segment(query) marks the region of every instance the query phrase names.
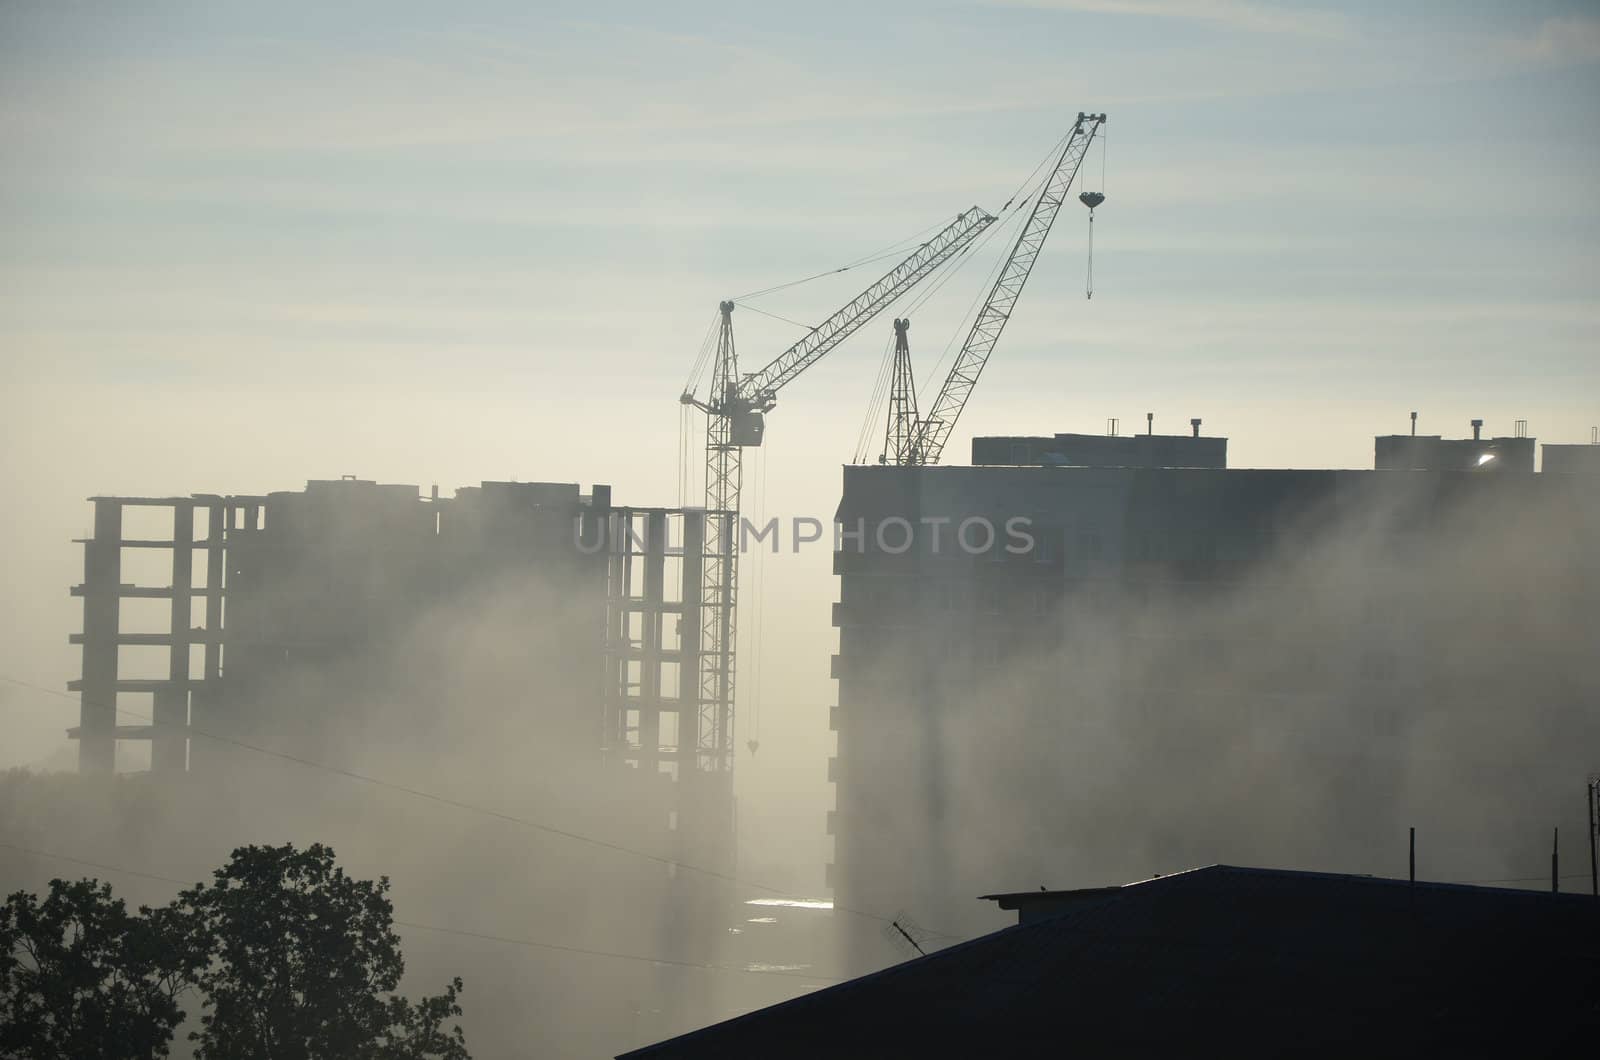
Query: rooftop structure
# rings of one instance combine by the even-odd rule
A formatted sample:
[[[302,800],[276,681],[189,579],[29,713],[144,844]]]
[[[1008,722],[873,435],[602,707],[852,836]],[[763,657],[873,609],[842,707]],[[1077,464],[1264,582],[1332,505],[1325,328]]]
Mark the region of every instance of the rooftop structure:
[[[1050,912],[906,963],[629,1053],[628,1060],[685,1060],[714,1057],[910,1056],[995,1055],[1027,1042],[1030,1052],[1094,1055],[1348,1055],[1372,1051],[1437,1055],[1551,1055],[1583,1048],[1600,1029],[1592,986],[1600,977],[1600,902],[1587,896],[1553,895],[1367,877],[1217,865],[1125,886],[1055,894]]]
[[[1471,420],[1472,437],[1467,439],[1447,439],[1437,435],[1416,435],[1417,413],[1411,415],[1412,429],[1410,434],[1375,437],[1375,470],[1388,470],[1515,472],[1530,473],[1535,470],[1536,440],[1527,435],[1527,421],[1517,421],[1514,436],[1482,438],[1483,419]]]
[[[1542,445],[1542,471],[1547,474],[1581,476],[1600,479],[1600,444],[1547,444]]]
[[[1199,436],[1199,423],[1197,419],[1192,435],[1156,435],[1149,433],[1129,436],[1076,434],[1066,433],[1040,437],[979,437],[972,441],[972,465],[1048,466],[1225,468],[1227,464],[1227,438]]]

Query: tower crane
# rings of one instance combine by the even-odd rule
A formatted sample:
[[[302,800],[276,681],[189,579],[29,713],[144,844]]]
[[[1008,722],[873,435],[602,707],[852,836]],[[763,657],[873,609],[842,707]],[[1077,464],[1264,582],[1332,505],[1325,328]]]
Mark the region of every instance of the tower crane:
[[[696,751],[698,768],[710,772],[731,770],[737,587],[737,557],[743,448],[762,444],[766,414],[775,407],[778,391],[969,244],[997,218],[975,206],[962,213],[866,289],[757,372],[740,375],[732,327],[733,301],[719,303],[720,321],[708,395],[703,400],[686,390],[679,400],[706,413],[706,486],[699,667],[696,677],[696,697],[699,709]]]
[[[909,444],[896,448],[891,461],[900,466],[936,464],[966,403],[1011,314],[1094,137],[1106,120],[1106,115],[1079,113],[1053,171],[1046,180],[1018,237],[943,384],[927,416],[917,420]],[[902,359],[897,345],[893,394],[911,385],[909,355]],[[888,432],[894,433],[897,414],[904,420],[906,408],[891,406]],[[1103,194],[1096,193],[1096,202],[1083,201],[1092,208],[1104,200]],[[904,342],[904,332],[897,327],[897,344]],[[885,463],[891,459],[886,446]]]

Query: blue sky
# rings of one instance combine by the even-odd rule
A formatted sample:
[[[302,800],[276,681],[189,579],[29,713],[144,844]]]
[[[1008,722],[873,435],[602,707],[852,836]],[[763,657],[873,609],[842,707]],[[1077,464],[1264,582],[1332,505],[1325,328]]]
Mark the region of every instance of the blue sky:
[[[635,379],[676,373],[717,297],[840,262],[976,201],[992,208],[1081,107],[1111,111],[1100,261],[1102,300],[1139,310],[1082,361],[1086,370],[1133,356],[1159,372],[1195,365],[1278,371],[1286,359],[1414,372],[1418,385],[1459,368],[1468,399],[1487,362],[1524,361],[1529,378],[1582,374],[1577,336],[1591,320],[1597,219],[1590,201],[1600,28],[1595,6],[1442,4],[1328,8],[1244,3],[1044,0],[998,3],[775,5],[488,5],[443,21],[433,5],[343,5],[333,16],[293,5],[14,5],[6,10],[1,217],[9,234],[0,258],[12,296],[0,321],[11,382],[268,386],[282,368],[311,367],[330,379],[460,386],[569,373],[568,351],[597,350]],[[1044,295],[1029,299],[1004,364],[1050,354],[1047,332],[1088,343],[1120,317]],[[1082,264],[1082,218],[1067,216],[1040,278],[1057,295]],[[798,292],[773,309],[815,316],[851,290]],[[1150,312],[1169,309],[1185,341]],[[431,360],[450,350],[446,379]],[[788,337],[752,334],[763,349]]]
[[[491,477],[612,482],[634,504],[674,500],[677,394],[718,299],[849,261],[977,203],[995,210],[1082,109],[1109,112],[1104,205],[1096,225],[1096,299],[1083,299],[1085,217],[1065,212],[948,453],[962,453],[972,432],[1100,431],[1108,417],[1180,431],[1191,415],[1230,438],[1236,466],[1369,466],[1372,434],[1403,430],[1417,408],[1425,431],[1461,435],[1476,415],[1504,434],[1521,417],[1543,441],[1583,441],[1600,418],[1595,347],[1600,246],[1600,5],[1585,3],[1274,4],[1219,0],[742,4],[209,4],[10,3],[0,11],[0,375],[8,398],[0,481],[13,503],[0,543],[13,558],[0,580],[14,635],[0,650],[0,671],[59,688],[76,667],[70,599],[91,493],[263,492],[342,473],[452,487]],[[829,515],[889,329],[886,317],[786,391],[768,435],[773,510]],[[824,557],[797,559],[770,572],[797,652],[765,663],[774,720],[804,753],[742,776],[775,792],[819,781],[831,582]],[[925,381],[983,278],[975,264],[917,316],[912,348]],[[11,692],[0,694],[6,765],[51,754],[66,722]],[[856,272],[760,301],[772,313],[818,320],[872,277]],[[740,312],[740,350],[751,368],[799,336],[786,324]]]

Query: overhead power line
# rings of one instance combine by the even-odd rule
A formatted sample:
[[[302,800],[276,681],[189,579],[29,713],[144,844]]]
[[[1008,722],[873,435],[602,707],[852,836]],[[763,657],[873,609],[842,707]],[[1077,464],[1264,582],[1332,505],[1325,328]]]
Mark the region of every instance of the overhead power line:
[[[464,811],[479,814],[593,846],[646,859],[662,865],[784,897],[803,897],[799,893],[741,878],[735,875],[711,869],[501,811],[359,772],[207,731],[191,725],[186,730],[191,735],[321,771]],[[71,694],[1,674],[0,681],[71,701],[77,698]],[[890,924],[893,919],[863,910],[834,904],[834,910]],[[150,717],[114,705],[118,713],[145,723],[153,723]],[[954,940],[961,936],[935,932],[942,938]]]
[[[1547,873],[1543,875],[1511,878],[1461,880],[1439,881],[1445,883],[1463,885],[1473,885],[1497,883],[1528,882],[1550,882],[1551,876]],[[1590,874],[1586,872],[1574,874],[1562,875],[1558,879],[1588,879]]]
[[[814,975],[797,972],[755,969],[601,950],[396,919],[391,922],[397,926],[533,948],[661,965],[757,975],[776,976],[838,982],[845,981],[845,977]],[[1,847],[35,857],[54,860],[103,871],[188,887],[195,882],[32,848],[0,840]]]
[[[519,946],[664,965],[746,974],[841,982],[847,981],[848,977],[812,974],[794,971],[770,970],[694,962],[592,949],[425,924],[395,920],[396,925]]]

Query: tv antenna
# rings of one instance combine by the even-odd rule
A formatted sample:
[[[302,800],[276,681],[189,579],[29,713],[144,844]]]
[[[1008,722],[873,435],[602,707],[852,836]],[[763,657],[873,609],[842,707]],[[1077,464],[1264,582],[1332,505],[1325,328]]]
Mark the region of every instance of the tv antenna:
[[[927,956],[927,948],[925,944],[931,934],[923,929],[902,910],[896,914],[883,930],[883,935],[908,958]]]

